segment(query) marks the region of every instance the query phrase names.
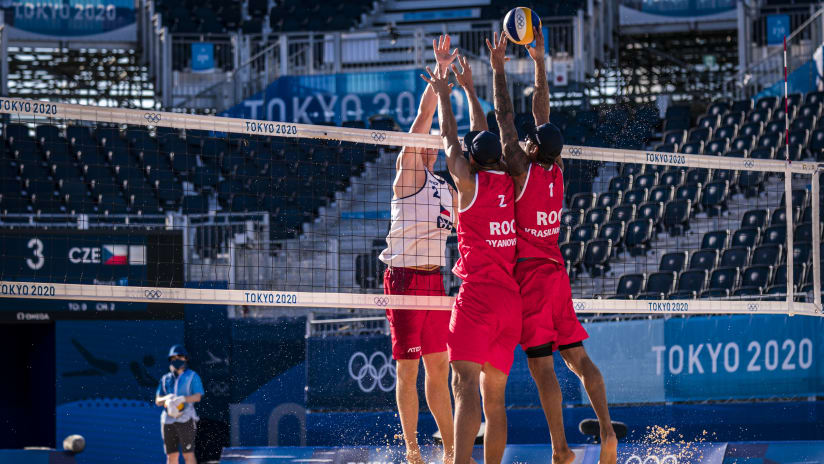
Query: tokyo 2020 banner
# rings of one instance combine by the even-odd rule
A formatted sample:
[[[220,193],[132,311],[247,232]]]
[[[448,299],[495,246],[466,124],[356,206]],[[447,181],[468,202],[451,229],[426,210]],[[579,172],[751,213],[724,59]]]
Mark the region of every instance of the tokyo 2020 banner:
[[[9,27],[11,39],[23,40],[65,40],[136,41],[136,25],[135,2],[131,0],[0,0],[0,8],[3,12],[5,24]]]

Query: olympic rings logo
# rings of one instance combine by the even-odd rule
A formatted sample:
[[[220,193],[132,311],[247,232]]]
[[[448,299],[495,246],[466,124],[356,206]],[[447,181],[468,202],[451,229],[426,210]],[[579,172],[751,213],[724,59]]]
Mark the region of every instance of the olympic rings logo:
[[[575,147],[571,147],[568,149],[568,153],[572,156],[581,156],[582,154],[582,149],[580,148]]]
[[[161,115],[157,113],[146,113],[145,112],[144,117],[149,123],[156,123],[160,122],[161,118]]]
[[[587,308],[587,306],[585,302],[583,302],[577,301],[579,302],[574,302],[573,305],[575,311],[579,311],[586,310]]]
[[[380,307],[384,307],[388,306],[389,302],[389,298],[387,297],[375,297],[374,300],[374,304]]]
[[[521,28],[525,26],[525,22],[524,17],[520,15],[516,15],[516,19],[518,28]]]
[[[659,457],[654,455],[649,455],[642,459],[640,456],[633,454],[627,458],[624,462],[624,464],[678,464],[678,458],[674,455],[671,454],[663,456],[659,459]]]
[[[384,392],[389,392],[394,390],[396,382],[396,368],[391,359],[386,356],[383,352],[377,351],[368,357],[362,352],[358,351],[353,354],[348,363],[348,371],[350,378],[357,381],[358,385],[362,392],[369,393],[378,388]],[[377,359],[378,364],[374,363]],[[386,377],[389,381],[385,381]]]
[[[759,309],[759,305],[757,304],[748,304],[747,309],[748,311],[753,312],[757,312]]]
[[[756,163],[752,160],[745,160],[744,163],[743,162],[745,168],[752,168],[755,164]]]
[[[152,289],[150,290],[145,290],[144,293],[145,297],[151,299],[158,299],[162,297],[162,290]]]
[[[372,131],[371,136],[373,140],[378,142],[382,142],[386,140],[386,135],[382,133],[377,132],[373,132]]]

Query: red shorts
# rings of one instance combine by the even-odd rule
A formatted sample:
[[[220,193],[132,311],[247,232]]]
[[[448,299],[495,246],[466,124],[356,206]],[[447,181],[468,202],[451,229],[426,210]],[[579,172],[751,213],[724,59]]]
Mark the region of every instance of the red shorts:
[[[453,308],[449,329],[448,348],[450,361],[469,361],[484,365],[487,361],[494,367],[508,375],[514,358],[514,350],[517,345],[521,331],[521,300],[517,292],[500,286],[486,284],[463,282]]]
[[[390,324],[393,359],[418,359],[423,355],[447,351],[446,345],[450,316],[450,311],[440,310],[397,310],[387,309],[386,314]],[[386,268],[384,276],[384,293],[390,295],[445,296],[442,276],[440,270],[424,271],[402,267]]]
[[[519,340],[523,350],[552,343],[554,349],[583,341],[588,338],[588,334],[579,321],[573,307],[569,277],[564,266],[553,261],[542,259],[530,259],[516,263],[515,277],[520,286],[523,309],[523,329]]]

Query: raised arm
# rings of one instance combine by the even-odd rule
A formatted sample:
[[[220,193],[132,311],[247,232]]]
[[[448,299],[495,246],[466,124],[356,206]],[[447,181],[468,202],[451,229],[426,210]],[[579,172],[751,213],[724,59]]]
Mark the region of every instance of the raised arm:
[[[485,40],[490,52],[490,60],[493,72],[494,98],[495,113],[500,132],[503,149],[504,159],[510,174],[516,182],[518,193],[523,186],[530,163],[525,152],[519,142],[514,122],[514,110],[508,91],[504,66],[507,59],[505,55],[507,42],[506,36],[502,33],[500,38],[494,33],[495,46],[488,40]]]
[[[463,151],[457,135],[457,126],[450,99],[451,90],[453,85],[448,82],[447,72],[433,71],[427,66],[428,77],[421,74],[421,78],[428,82],[438,97],[438,111],[441,134],[443,141],[449,171],[454,180],[459,192],[461,208],[468,206],[474,195],[475,184],[469,163],[463,155]]]
[[[475,90],[472,74],[471,66],[465,56],[460,56],[458,60],[464,72],[459,72],[456,64],[452,64],[452,69],[456,77],[456,80],[465,92],[469,107],[470,113],[470,131],[475,131],[488,130],[488,124]]]
[[[416,192],[425,181],[425,166],[423,158],[426,154],[425,149],[410,147],[404,147],[401,151],[396,162],[397,173],[393,185],[393,190],[396,197],[404,197]],[[435,111],[438,103],[437,98],[431,87],[427,86],[421,98],[417,114],[409,132],[419,134],[426,134],[430,132]],[[457,49],[451,52],[449,51],[451,38],[447,35],[441,37],[437,40],[433,40],[433,50],[437,64],[437,68],[446,71],[451,63],[457,56]]]
[[[535,64],[535,82],[534,87],[532,111],[536,127],[549,122],[550,109],[549,92],[546,70],[544,40],[541,27],[534,27],[535,47],[527,45],[528,52]]]

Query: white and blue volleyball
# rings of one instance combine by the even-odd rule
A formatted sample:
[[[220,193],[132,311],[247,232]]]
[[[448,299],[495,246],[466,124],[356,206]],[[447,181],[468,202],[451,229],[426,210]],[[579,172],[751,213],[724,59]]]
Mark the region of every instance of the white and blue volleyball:
[[[516,7],[508,12],[503,21],[503,29],[509,39],[514,43],[521,45],[525,45],[534,41],[533,27],[541,28],[541,19],[534,11],[527,7]]]

